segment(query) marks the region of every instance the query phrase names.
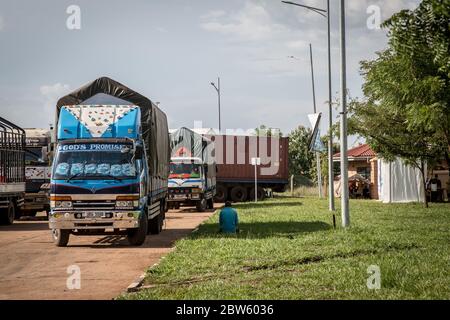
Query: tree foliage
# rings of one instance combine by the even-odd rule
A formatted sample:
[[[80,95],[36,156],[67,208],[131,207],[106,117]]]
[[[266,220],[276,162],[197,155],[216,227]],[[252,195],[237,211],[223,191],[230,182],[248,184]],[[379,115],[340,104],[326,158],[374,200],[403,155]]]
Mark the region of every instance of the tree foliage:
[[[312,168],[314,165],[314,157],[313,153],[309,151],[309,146],[308,142],[311,135],[311,130],[306,128],[303,126],[299,126],[289,134],[289,168],[290,174],[297,175],[302,175],[308,178],[313,178],[312,173]]]

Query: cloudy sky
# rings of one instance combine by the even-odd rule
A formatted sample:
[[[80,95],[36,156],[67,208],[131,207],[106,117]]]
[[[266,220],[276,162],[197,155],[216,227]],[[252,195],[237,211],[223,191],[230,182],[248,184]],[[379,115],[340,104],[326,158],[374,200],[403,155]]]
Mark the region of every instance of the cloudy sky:
[[[253,128],[261,124],[280,129],[286,134],[298,125],[308,123],[307,116],[313,109],[312,102],[309,57],[309,42],[313,47],[318,111],[327,112],[326,18],[305,9],[286,5],[276,0],[120,0],[52,0],[27,1],[19,0],[0,0],[0,41],[1,45],[0,76],[0,115],[24,127],[45,127],[54,120],[53,108],[59,97],[100,76],[109,76],[157,102],[168,115],[170,127],[193,126],[195,121],[201,120],[204,127],[217,127],[217,96],[210,84],[220,74],[222,90],[222,128]],[[368,28],[373,6],[378,6],[383,20],[401,9],[417,7],[419,0],[347,0],[347,39],[348,87],[352,96],[360,96],[362,80],[358,71],[359,60],[373,58],[375,52],[386,46],[386,31]],[[333,83],[333,95],[338,96],[339,82],[339,57],[338,0],[331,0]],[[81,11],[81,30],[67,29],[68,10],[69,5],[78,5]],[[303,0],[299,3],[325,8],[326,0]]]

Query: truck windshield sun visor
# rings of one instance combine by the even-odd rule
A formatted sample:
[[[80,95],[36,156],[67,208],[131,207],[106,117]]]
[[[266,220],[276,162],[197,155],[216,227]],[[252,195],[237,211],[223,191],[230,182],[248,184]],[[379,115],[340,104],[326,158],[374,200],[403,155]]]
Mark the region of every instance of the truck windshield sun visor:
[[[53,174],[55,179],[63,179],[67,180],[78,179],[112,179],[116,180],[136,178],[136,169],[132,152],[132,145],[116,144],[107,143],[103,144],[95,143],[85,143],[83,144],[66,144],[59,146],[58,152],[55,161],[54,170]]]

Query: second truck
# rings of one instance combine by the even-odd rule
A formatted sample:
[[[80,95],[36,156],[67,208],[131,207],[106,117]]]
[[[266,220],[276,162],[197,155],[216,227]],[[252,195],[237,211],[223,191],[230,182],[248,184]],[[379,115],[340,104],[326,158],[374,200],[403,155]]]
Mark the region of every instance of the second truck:
[[[171,133],[170,140],[172,153],[170,165],[169,184],[169,207],[178,209],[181,205],[186,206],[195,206],[200,213],[208,209],[213,209],[214,205],[214,198],[216,191],[216,171],[214,143],[209,139],[187,128],[183,127]]]

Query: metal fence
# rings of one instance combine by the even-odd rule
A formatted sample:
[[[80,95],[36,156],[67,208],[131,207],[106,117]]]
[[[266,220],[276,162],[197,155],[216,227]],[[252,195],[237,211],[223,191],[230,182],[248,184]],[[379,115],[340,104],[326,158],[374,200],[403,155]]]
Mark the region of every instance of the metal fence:
[[[0,117],[0,183],[16,183],[25,182],[25,131],[21,128],[6,120]]]

